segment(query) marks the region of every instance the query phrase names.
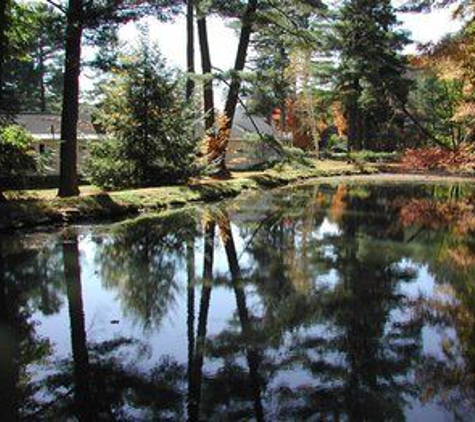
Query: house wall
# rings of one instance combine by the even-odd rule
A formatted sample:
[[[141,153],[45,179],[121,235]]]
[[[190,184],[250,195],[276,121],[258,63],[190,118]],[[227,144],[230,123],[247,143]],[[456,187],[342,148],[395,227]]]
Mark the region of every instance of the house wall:
[[[227,159],[228,166],[233,169],[244,169],[257,167],[277,157],[276,152],[270,147],[260,142],[251,142],[247,140],[237,139],[231,139],[228,144]],[[59,175],[60,163],[60,141],[56,139],[36,139],[32,145],[32,149],[39,155],[43,155],[47,161],[45,174],[49,176],[55,176]],[[80,139],[78,142],[78,175],[84,175],[85,164],[89,156],[88,140]]]
[[[60,141],[51,139],[36,139],[32,145],[32,149],[40,156],[45,157],[46,169],[45,173],[48,175],[59,175],[60,165]],[[89,155],[88,146],[88,140],[80,139],[78,142],[78,174],[82,174],[84,170],[87,159]]]
[[[255,168],[261,166],[271,160],[277,158],[277,155],[274,149],[267,145],[261,142],[252,142],[247,140],[237,139],[231,139],[229,142],[226,157],[228,167],[233,170],[243,170]]]

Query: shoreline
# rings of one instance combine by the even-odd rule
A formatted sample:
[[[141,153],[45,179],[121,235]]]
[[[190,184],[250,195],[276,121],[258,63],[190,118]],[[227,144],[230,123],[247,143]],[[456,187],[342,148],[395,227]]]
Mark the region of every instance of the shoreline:
[[[139,214],[183,207],[189,204],[210,203],[235,197],[244,192],[249,191],[267,190],[290,185],[321,181],[355,181],[390,183],[441,183],[475,183],[475,178],[459,176],[428,174],[411,174],[383,173],[374,166],[363,167],[348,163],[318,162],[317,167],[299,168],[285,168],[280,171],[273,169],[260,172],[250,172],[234,173],[232,178],[228,180],[200,179],[184,185],[156,187],[108,192],[96,191],[83,193],[80,197],[68,198],[49,197],[42,191],[35,191],[39,196],[14,199],[0,205],[0,232],[13,232],[19,230],[53,226],[65,226],[78,223],[97,222],[120,217],[135,216]],[[51,196],[54,191],[48,191]]]

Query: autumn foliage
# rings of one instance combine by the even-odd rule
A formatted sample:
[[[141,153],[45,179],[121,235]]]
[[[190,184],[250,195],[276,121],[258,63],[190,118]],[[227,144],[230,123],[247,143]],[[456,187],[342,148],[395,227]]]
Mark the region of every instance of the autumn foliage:
[[[475,258],[471,245],[466,243],[465,239],[475,232],[475,205],[472,200],[467,199],[452,201],[437,202],[431,199],[414,199],[402,205],[400,212],[400,221],[403,227],[417,226],[425,229],[436,230],[449,229],[452,235],[452,243],[446,247],[441,255],[450,265],[460,269],[471,269],[475,263]]]
[[[401,223],[405,227],[416,225],[432,229],[440,229],[449,227],[453,227],[456,233],[461,235],[465,235],[469,232],[475,232],[475,206],[468,200],[437,202],[431,199],[415,199],[408,202],[402,206],[400,216]]]
[[[217,117],[217,124],[218,130],[214,133],[208,133],[204,140],[202,151],[207,158],[209,164],[221,167],[223,163],[220,162],[225,159],[225,155],[230,136],[230,129],[228,129],[229,118],[223,114]]]
[[[439,147],[431,147],[415,149],[407,149],[402,157],[401,164],[402,168],[409,171],[440,171],[475,172],[475,145],[467,144],[463,144],[455,150],[451,150]]]

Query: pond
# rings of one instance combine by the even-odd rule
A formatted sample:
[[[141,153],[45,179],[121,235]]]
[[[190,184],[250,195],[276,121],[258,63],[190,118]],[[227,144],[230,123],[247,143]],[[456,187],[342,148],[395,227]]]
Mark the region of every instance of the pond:
[[[469,185],[340,183],[315,184],[250,194],[229,202],[108,224],[67,228],[56,232],[26,233],[0,238],[0,395],[3,420],[258,420],[277,421],[300,420],[474,420],[475,412],[475,192]]]

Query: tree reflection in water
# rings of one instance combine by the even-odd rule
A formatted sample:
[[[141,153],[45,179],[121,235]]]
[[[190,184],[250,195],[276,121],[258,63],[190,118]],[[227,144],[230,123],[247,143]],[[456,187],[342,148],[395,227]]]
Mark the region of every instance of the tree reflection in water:
[[[188,418],[191,422],[200,420],[200,411],[202,395],[202,389],[203,367],[206,343],[206,335],[209,309],[211,297],[213,272],[214,252],[215,222],[205,214],[204,223],[204,255],[202,289],[199,310],[198,323],[196,341],[193,342],[195,346],[192,358],[188,363],[190,367],[189,393],[188,400]]]
[[[260,358],[258,350],[252,344],[253,334],[253,330],[246,301],[246,297],[242,282],[241,272],[230,222],[227,212],[223,210],[218,217],[218,223],[220,230],[220,236],[225,248],[233,288],[235,293],[236,303],[241,329],[241,334],[246,345],[246,358],[249,371],[249,387],[247,388],[253,400],[253,405],[254,415],[257,421],[264,421],[264,415],[261,394],[261,380],[259,374],[259,366]]]
[[[99,252],[97,265],[101,272],[103,282],[106,288],[118,291],[124,314],[136,320],[146,328],[151,330],[159,328],[164,315],[174,305],[182,287],[176,277],[177,269],[186,266],[186,242],[196,236],[196,218],[194,214],[178,212],[159,220],[155,218],[143,218],[136,222],[120,224],[113,228],[101,245]]]
[[[425,240],[429,239],[435,245],[432,257],[426,261],[438,285],[432,297],[422,297],[417,304],[417,311],[423,319],[426,326],[431,327],[441,333],[441,351],[439,355],[427,354],[418,370],[418,381],[421,386],[423,401],[435,400],[445,407],[459,420],[471,420],[466,416],[473,414],[475,406],[475,291],[473,283],[475,272],[475,198],[462,186],[444,187],[432,187],[432,201],[426,198],[409,200],[401,206],[400,217],[401,224],[407,228],[417,228],[417,236]],[[455,337],[450,335],[453,329],[456,333]]]
[[[41,383],[26,369],[30,366],[38,366],[51,352],[51,345],[49,340],[38,335],[32,315],[39,309],[46,313],[51,313],[57,310],[61,302],[58,296],[38,274],[47,273],[50,277],[50,285],[58,285],[58,269],[55,261],[51,262],[48,258],[55,253],[54,248],[46,247],[41,249],[33,241],[27,245],[18,239],[10,239],[0,236],[0,402],[1,416],[3,420],[13,421],[22,419],[36,412],[41,405],[41,401],[37,396],[38,391],[42,388]]]
[[[67,230],[48,248],[31,241],[1,244],[0,279],[1,367],[0,396],[8,418],[103,420],[290,420],[294,419],[405,420],[413,406],[423,413],[425,404],[464,420],[475,410],[475,292],[473,285],[475,246],[474,201],[470,190],[437,186],[379,186],[346,184],[338,186],[321,185],[284,190],[274,194],[250,196],[223,206],[208,206],[201,212],[171,212],[162,217],[149,217],[90,230],[94,260],[81,259],[82,229]],[[104,292],[113,293],[131,330],[96,341],[86,327],[83,265],[92,266]],[[58,357],[48,339],[36,334],[35,315],[57,315],[67,304],[70,331],[71,357]],[[160,333],[179,311],[188,315],[177,319],[182,325],[184,355],[153,354],[153,342],[168,342]],[[50,369],[42,372],[40,362],[47,361]],[[31,367],[42,376],[31,377]]]
[[[64,278],[67,290],[71,335],[72,361],[68,358],[54,363],[57,370],[55,374],[46,378],[44,382],[52,396],[58,396],[45,408],[44,417],[67,417],[72,414],[82,421],[101,420],[118,420],[136,418],[160,419],[166,417],[180,418],[182,414],[181,396],[186,381],[185,368],[171,359],[164,358],[153,368],[146,372],[142,371],[137,363],[144,354],[145,346],[140,341],[129,338],[119,338],[98,343],[91,343],[87,341],[82,293],[80,258],[77,233],[67,230],[62,237],[63,246]],[[63,395],[61,391],[72,391],[75,398],[71,399],[69,394]]]

